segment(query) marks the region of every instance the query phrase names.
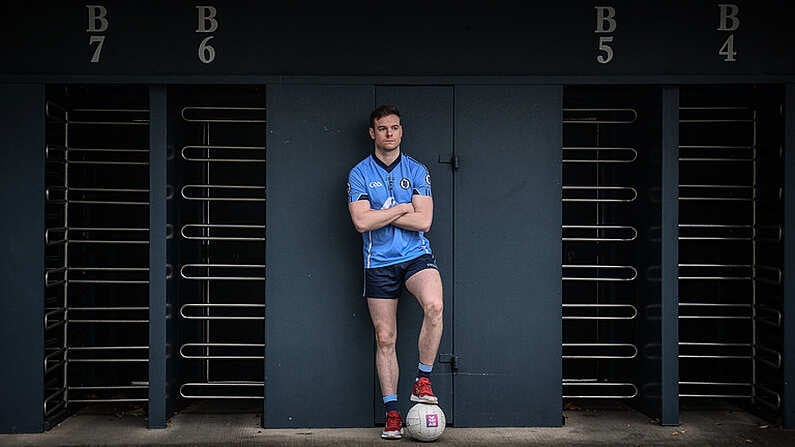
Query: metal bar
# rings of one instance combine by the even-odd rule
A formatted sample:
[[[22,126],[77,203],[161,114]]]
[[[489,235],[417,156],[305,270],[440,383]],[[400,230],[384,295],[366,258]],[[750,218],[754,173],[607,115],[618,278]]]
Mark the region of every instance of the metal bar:
[[[180,354],[183,358],[190,359],[224,359],[231,360],[229,359],[242,360],[247,359],[264,360],[264,353],[260,355],[198,355],[190,355],[185,353],[186,349],[197,348],[259,348],[264,351],[265,344],[239,343],[186,343],[180,346]]]
[[[775,308],[769,306],[763,305],[758,305],[756,308],[757,311],[755,317],[756,321],[763,324],[776,328],[781,328],[782,323],[783,319],[783,315],[781,311]],[[760,315],[765,312],[767,316]]]
[[[606,186],[562,186],[563,195],[562,202],[609,203],[618,202],[622,202],[626,203],[635,201],[638,195],[637,190],[632,187]],[[565,197],[567,192],[588,192],[598,197],[595,198],[585,198]],[[612,198],[601,198],[597,196],[605,192],[614,193],[621,193]],[[629,197],[620,198],[621,194],[625,194],[629,192]]]
[[[101,153],[132,153],[149,154],[151,149],[147,148],[86,148],[69,147],[69,153],[78,152]]]
[[[69,359],[68,362],[71,363],[149,363],[149,358],[128,359],[120,358],[110,358],[108,359]]]
[[[625,242],[637,240],[638,233],[637,229],[632,226],[606,225],[562,225],[563,235],[561,240],[572,242]],[[577,233],[572,230],[591,230],[596,233],[596,237],[574,237],[570,235],[567,237],[566,233]],[[598,236],[602,233],[609,233],[614,232],[613,237],[605,236]]]
[[[781,225],[760,225],[756,227],[755,235],[755,239],[760,242],[769,242],[778,243],[782,242],[783,238],[783,229]],[[762,234],[764,232],[768,232],[773,231],[774,236]]]
[[[561,385],[565,388],[577,387],[584,388],[590,387],[599,388],[611,387],[620,388],[629,388],[632,393],[610,394],[601,394],[593,395],[583,394],[573,395],[564,393],[563,398],[600,399],[632,399],[638,395],[638,391],[637,386],[632,383],[626,382],[608,382],[586,381],[580,381],[576,379],[566,379],[564,378]]]
[[[604,147],[598,146],[594,147],[586,146],[563,146],[563,157],[561,161],[565,163],[631,163],[637,160],[637,149],[630,147]],[[570,152],[569,157],[573,156],[572,152],[578,152],[593,153],[593,157],[599,158],[566,158],[566,152]],[[601,158],[605,152],[615,157],[613,158]],[[622,155],[627,152],[631,153],[629,157],[621,158],[615,156]]]
[[[680,270],[679,280],[754,280],[751,270],[753,266],[745,264],[679,264],[679,269],[707,269],[728,270],[732,269],[741,270],[748,270],[747,274],[723,275],[682,275]]]
[[[746,387],[750,390],[753,384],[749,382],[723,382],[701,381],[680,381],[679,386],[690,386],[713,387],[725,388],[734,387]],[[750,391],[746,393],[681,393],[678,396],[689,398],[728,398],[726,399],[738,398],[747,399],[753,397]]]
[[[266,265],[246,264],[211,264],[186,264],[181,267],[180,274],[183,279],[194,280],[252,280],[263,281],[266,279],[264,275],[262,276],[194,276],[186,274],[186,269],[196,268],[231,269],[257,269],[255,270],[265,269]]]
[[[593,269],[598,271],[603,270],[622,270],[631,272],[630,276],[624,275],[625,276],[588,277],[564,276],[561,278],[565,281],[632,281],[636,279],[638,275],[638,271],[634,266],[616,265],[562,265],[562,269],[569,269],[573,270],[578,269]]]
[[[211,304],[186,304],[180,307],[180,314],[183,318],[197,320],[257,320],[264,321],[264,315],[260,316],[200,316],[190,315],[186,313],[186,309],[196,308],[209,310],[210,309],[251,309],[264,310],[265,306],[264,304]]]
[[[241,191],[245,192],[254,191],[266,191],[264,186],[225,185],[194,184],[192,185],[184,185],[181,189],[181,195],[185,200],[208,201],[243,201],[266,202],[265,196],[259,197],[210,197],[210,191],[216,191],[220,192],[227,191]],[[187,193],[194,189],[206,190],[206,196],[193,196]]]
[[[753,238],[753,225],[725,225],[703,224],[679,224],[680,233],[679,240],[701,240],[699,241],[714,240],[751,241]],[[734,236],[735,233],[747,233],[747,235],[740,235]]]
[[[104,403],[123,403],[144,402],[148,402],[148,398],[134,399],[135,398],[118,399],[120,398],[114,399],[102,399],[99,398],[95,399],[69,399],[69,403],[97,403],[95,402]]]
[[[750,343],[731,343],[709,342],[679,342],[679,347],[710,348],[741,348],[750,350],[749,354],[726,354],[722,355],[718,354],[682,354],[680,349],[679,359],[728,359],[749,360],[753,359],[753,345]]]
[[[48,119],[54,120],[54,122],[61,123],[66,123],[68,119],[67,118],[67,110],[62,106],[51,100],[45,100],[45,117]],[[55,111],[56,112],[62,115],[56,115]]]
[[[756,195],[756,186],[736,185],[702,184],[681,184],[679,201],[736,201],[753,202]],[[736,196],[743,193],[746,196]],[[692,192],[686,189],[692,189]],[[710,193],[714,195],[705,195]],[[705,191],[697,194],[700,191]]]
[[[264,155],[266,148],[263,146],[230,146],[208,145],[191,145],[187,146],[184,146],[181,151],[181,157],[186,161],[209,162],[252,163],[262,163],[266,162]],[[209,156],[203,157],[191,157],[185,153],[194,150],[204,150],[208,152],[212,150],[217,151],[225,151],[229,152],[238,151],[258,151],[263,153],[263,158],[213,158]]]
[[[637,111],[633,108],[563,108],[563,124],[631,124],[636,122],[638,115]],[[604,116],[600,119],[596,117],[600,114]],[[614,118],[610,119],[610,114],[614,114]]]
[[[681,320],[692,319],[734,320],[750,320],[753,318],[752,311],[752,306],[749,304],[734,304],[712,303],[686,302],[680,302],[680,313],[678,318]],[[682,312],[683,308],[704,308],[709,310],[718,309],[743,309],[749,312],[745,315],[732,315],[728,314],[720,315],[716,314],[700,315],[684,315]]]
[[[633,305],[625,304],[567,304],[566,303],[562,304],[562,309],[583,309],[606,310],[630,310],[632,315],[616,316],[587,316],[565,315],[561,316],[563,320],[631,320],[636,318],[638,314],[637,308]]]
[[[244,233],[247,230],[261,230],[264,234],[265,225],[242,225],[220,224],[185,224],[182,227],[180,232],[183,238],[195,240],[214,240],[237,241],[264,241],[265,237],[220,236],[199,236],[189,235],[188,229],[196,228],[205,230],[208,235],[211,229],[226,229],[243,230]]]
[[[752,123],[755,121],[752,119],[682,119],[679,123],[686,124],[703,124],[726,123]]]
[[[780,369],[782,365],[783,358],[781,352],[760,345],[756,345],[755,359],[756,361],[767,365],[775,369]],[[762,357],[760,353],[771,356],[775,359],[771,361]]]
[[[679,149],[719,149],[742,150],[750,150],[754,149],[754,146],[742,145],[679,145]]]
[[[181,118],[186,122],[209,123],[239,124],[252,123],[263,123],[267,122],[264,118],[260,119],[255,119],[251,118],[245,119],[231,119],[225,118],[202,119],[190,118],[188,112],[205,112],[209,111],[214,112],[265,112],[266,108],[252,107],[230,107],[192,106],[186,106],[181,109],[180,114]]]
[[[623,343],[561,343],[564,350],[567,348],[581,349],[586,348],[593,348],[596,350],[603,349],[607,350],[614,349],[616,350],[629,349],[631,352],[623,355],[610,355],[606,354],[586,355],[570,355],[564,354],[560,357],[564,359],[632,359],[637,357],[638,351],[637,347],[633,344]]]
[[[768,284],[777,285],[781,285],[783,280],[783,271],[780,267],[764,265],[754,264],[754,269],[755,277],[756,281]],[[772,272],[775,279],[765,278],[760,275],[761,272]]]
[[[202,388],[217,388],[221,387],[232,388],[236,387],[249,388],[259,387],[264,388],[264,382],[244,382],[190,382],[183,384],[180,388],[180,394],[183,398],[210,399],[264,399],[264,394],[262,389],[257,395],[202,395],[189,394],[185,392],[185,389],[189,387]]]
[[[59,388],[52,393],[46,396],[44,400],[43,406],[43,410],[46,416],[62,406],[66,404],[63,400],[59,401],[55,407],[50,407],[50,402],[55,399],[59,397],[64,395],[66,390],[63,388]]]
[[[63,244],[67,241],[65,235],[66,235],[67,227],[56,227],[52,228],[47,228],[45,231],[45,244],[48,246]],[[62,233],[62,236],[60,238],[52,240],[50,237],[51,233]]]
[[[116,385],[112,386],[72,386],[68,389],[73,390],[107,390],[130,389],[148,389],[148,385]]]
[[[68,351],[91,351],[114,350],[129,350],[142,349],[144,350],[149,349],[149,346],[137,346],[124,345],[120,346],[76,346],[68,347]]]
[[[777,410],[781,408],[782,401],[781,398],[781,394],[774,390],[764,385],[757,383],[754,387],[756,402],[761,403],[766,406],[774,410]],[[763,393],[767,393],[775,399],[775,402],[771,402],[766,400],[764,396],[760,396],[758,392],[760,389]]]
[[[125,108],[73,108],[68,115],[68,124],[73,125],[113,125],[136,126],[149,126],[149,109]],[[100,119],[74,119],[78,115],[84,115],[87,117],[97,117]]]

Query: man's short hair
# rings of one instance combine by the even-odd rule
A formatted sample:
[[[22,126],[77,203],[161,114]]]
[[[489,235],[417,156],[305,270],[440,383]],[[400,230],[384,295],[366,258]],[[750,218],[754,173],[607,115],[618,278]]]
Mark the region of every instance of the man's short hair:
[[[382,105],[373,110],[370,117],[369,127],[375,129],[375,121],[382,118],[390,115],[394,115],[400,117],[399,111],[397,107],[393,105],[385,104],[387,105]]]

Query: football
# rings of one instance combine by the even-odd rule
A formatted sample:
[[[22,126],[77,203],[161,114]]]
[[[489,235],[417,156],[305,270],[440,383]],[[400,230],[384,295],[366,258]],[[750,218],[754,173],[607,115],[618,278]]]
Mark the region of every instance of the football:
[[[432,404],[418,403],[411,408],[407,415],[405,423],[406,434],[413,439],[420,441],[435,441],[441,436],[446,426],[446,418],[444,413],[438,405]]]

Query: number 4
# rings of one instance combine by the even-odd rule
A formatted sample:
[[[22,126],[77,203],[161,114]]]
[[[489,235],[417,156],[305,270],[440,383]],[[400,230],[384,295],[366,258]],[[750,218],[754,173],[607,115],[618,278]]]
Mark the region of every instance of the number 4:
[[[106,36],[102,35],[97,36],[95,35],[91,35],[89,41],[89,45],[96,43],[98,44],[94,52],[90,61],[92,63],[98,63],[100,60],[101,53],[104,42]]]
[[[726,56],[725,61],[732,62],[736,61],[735,57],[737,53],[734,49],[734,45],[733,40],[734,35],[732,33],[726,40],[721,47],[718,52],[719,55]]]

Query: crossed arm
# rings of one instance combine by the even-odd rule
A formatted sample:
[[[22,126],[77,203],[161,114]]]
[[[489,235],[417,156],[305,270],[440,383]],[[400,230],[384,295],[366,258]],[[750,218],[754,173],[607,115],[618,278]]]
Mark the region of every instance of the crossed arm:
[[[402,203],[387,209],[379,210],[371,209],[369,200],[361,200],[349,203],[349,210],[355,229],[361,233],[378,229],[390,224],[406,230],[428,232],[431,226],[433,211],[433,202],[430,196],[413,195],[411,203]]]

